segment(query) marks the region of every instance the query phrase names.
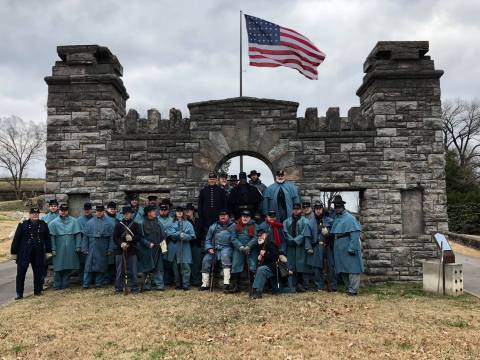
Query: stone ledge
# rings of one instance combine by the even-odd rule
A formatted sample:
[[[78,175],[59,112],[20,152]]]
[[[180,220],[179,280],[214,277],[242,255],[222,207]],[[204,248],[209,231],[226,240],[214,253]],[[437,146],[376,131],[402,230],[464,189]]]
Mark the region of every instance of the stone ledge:
[[[480,249],[480,236],[473,235],[461,234],[450,232],[445,232],[445,233],[449,238],[451,240],[455,242],[461,243],[461,244],[472,248],[479,249]]]

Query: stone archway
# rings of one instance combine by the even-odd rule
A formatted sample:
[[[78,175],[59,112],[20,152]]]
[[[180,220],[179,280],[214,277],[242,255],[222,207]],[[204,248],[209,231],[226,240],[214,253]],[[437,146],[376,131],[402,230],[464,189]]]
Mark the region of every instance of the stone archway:
[[[229,154],[223,157],[217,164],[214,169],[215,172],[219,172],[220,169],[222,165],[223,164],[229,160],[239,156],[248,156],[253,157],[263,162],[270,170],[273,175],[275,173],[275,169],[272,163],[266,158],[260,154],[257,153],[252,151],[247,150],[245,151],[237,151]]]

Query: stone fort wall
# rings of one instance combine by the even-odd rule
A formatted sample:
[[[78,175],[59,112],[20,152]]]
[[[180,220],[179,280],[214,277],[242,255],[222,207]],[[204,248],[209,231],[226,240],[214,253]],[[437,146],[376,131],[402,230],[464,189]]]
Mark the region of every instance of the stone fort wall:
[[[217,169],[225,159],[240,154],[249,154],[264,160],[273,171],[284,167],[289,178],[298,183],[303,199],[314,201],[326,190],[354,190],[360,193],[360,219],[365,234],[364,251],[366,274],[371,281],[416,280],[421,276],[421,260],[434,257],[438,253],[431,234],[448,229],[447,219],[443,138],[441,126],[440,78],[444,71],[435,70],[433,61],[426,54],[429,48],[428,42],[378,42],[365,61],[363,82],[357,92],[361,106],[350,108],[347,117],[341,117],[338,107],[329,108],[324,116],[319,116],[316,108],[307,109],[304,117],[297,117],[298,102],[244,97],[188,104],[190,118],[184,118],[179,110],[171,109],[166,119],[155,109],[148,110],[147,118],[141,118],[135,110],[125,111],[128,95],[121,79],[123,70],[117,58],[105,47],[95,45],[81,46],[59,46],[57,50],[60,60],[56,62],[51,75],[45,78],[48,89],[47,198],[56,198],[78,208],[86,198],[98,203],[113,199],[122,202],[129,191],[166,194],[176,203],[195,202],[200,188],[206,181],[208,172]]]

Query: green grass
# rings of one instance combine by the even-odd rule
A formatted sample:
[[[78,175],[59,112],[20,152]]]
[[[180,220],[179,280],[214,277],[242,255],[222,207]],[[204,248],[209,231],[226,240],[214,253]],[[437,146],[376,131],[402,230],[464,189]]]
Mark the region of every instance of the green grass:
[[[6,201],[0,202],[0,211],[24,211],[25,209],[24,203],[20,200],[15,200],[11,201]]]

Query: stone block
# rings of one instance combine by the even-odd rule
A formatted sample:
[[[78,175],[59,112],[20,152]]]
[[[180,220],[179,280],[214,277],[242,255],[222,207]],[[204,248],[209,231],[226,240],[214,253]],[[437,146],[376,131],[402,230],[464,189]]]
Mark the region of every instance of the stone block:
[[[396,112],[395,102],[391,101],[376,101],[373,105],[372,110],[373,108],[373,113],[376,115],[382,115],[395,114]]]
[[[154,185],[159,183],[159,176],[157,175],[146,175],[142,176],[137,176],[136,178],[136,182],[139,184],[152,184]]]
[[[366,144],[364,143],[342,143],[341,146],[341,152],[361,152],[366,151]]]
[[[397,129],[395,128],[381,128],[377,129],[377,136],[397,136]]]
[[[47,118],[47,126],[50,127],[58,127],[69,126],[71,123],[72,116],[70,115],[48,115]]]
[[[389,161],[401,161],[405,160],[405,149],[393,148],[388,148],[384,149],[384,160]]]
[[[418,105],[417,101],[397,101],[396,103],[396,107],[397,111],[416,110]]]
[[[450,296],[459,296],[463,294],[463,264],[442,264],[438,261],[423,261],[423,291],[441,295],[444,294]]]

